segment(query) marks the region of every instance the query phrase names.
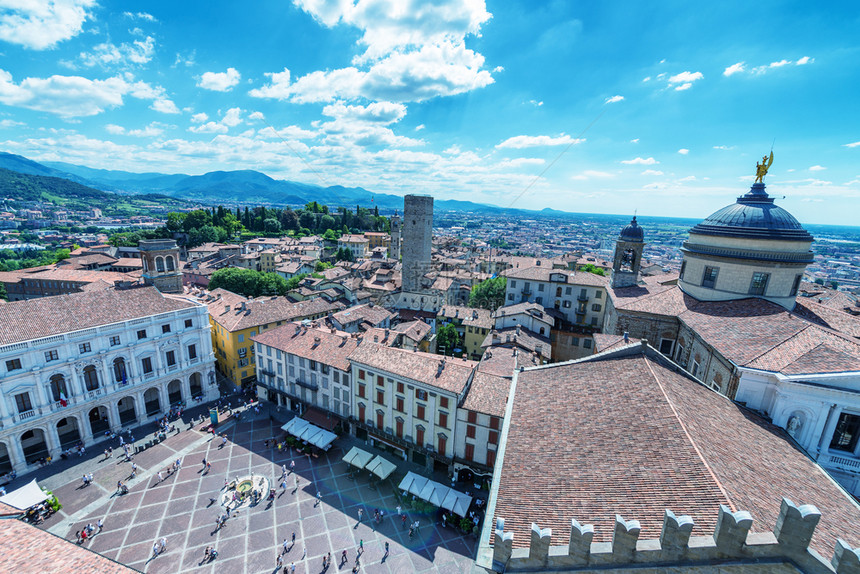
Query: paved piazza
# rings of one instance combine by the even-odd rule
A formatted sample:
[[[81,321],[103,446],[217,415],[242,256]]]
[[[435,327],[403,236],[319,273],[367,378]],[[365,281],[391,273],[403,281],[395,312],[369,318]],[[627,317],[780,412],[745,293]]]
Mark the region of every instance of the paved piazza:
[[[51,486],[65,508],[41,527],[72,540],[84,524],[104,520],[104,530],[85,543],[88,548],[146,573],[202,572],[272,574],[284,540],[296,533],[296,543],[283,558],[286,567],[295,561],[297,573],[323,573],[322,556],[331,551],[334,563],[327,572],[351,572],[360,540],[364,543],[361,572],[398,573],[429,572],[461,573],[470,571],[477,539],[434,524],[434,516],[409,513],[409,521],[420,520],[419,531],[411,540],[396,515],[396,503],[390,483],[371,488],[366,471],[350,480],[347,466],[341,459],[350,439],[338,439],[328,454],[313,458],[265,447],[263,441],[282,432],[264,411],[252,419],[226,425],[227,445],[198,430],[183,431],[135,456],[139,477],[128,482],[131,492],[121,496],[115,494],[117,480],[127,480],[132,464],[119,461],[118,450],[106,462],[101,455],[89,461],[96,483],[82,488],[79,474],[72,474],[84,464],[39,482]],[[238,509],[222,529],[215,531],[216,518],[225,510],[218,502],[210,506],[210,497],[220,498],[225,481],[250,475],[267,476],[278,495],[271,505],[266,497],[255,506]],[[289,465],[295,459],[298,490],[292,475],[288,476],[286,492],[280,488],[281,464]],[[160,482],[155,474],[180,456],[183,461],[181,470]],[[167,539],[167,551],[153,559],[152,544],[163,537]],[[200,564],[207,545],[215,546],[219,554],[215,561]],[[373,530],[369,521],[377,508],[386,510],[385,520]],[[340,566],[340,555],[345,548],[350,561]],[[383,561],[385,541],[390,543],[390,555]],[[203,471],[203,458],[213,465],[208,473]],[[364,508],[364,522],[357,523],[358,510]],[[315,503],[318,489],[322,495],[320,504]],[[399,469],[393,476],[403,476]]]

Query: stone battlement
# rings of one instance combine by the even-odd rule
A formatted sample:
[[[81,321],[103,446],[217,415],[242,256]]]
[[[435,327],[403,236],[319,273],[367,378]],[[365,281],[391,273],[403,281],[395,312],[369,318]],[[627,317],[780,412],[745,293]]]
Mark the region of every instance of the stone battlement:
[[[529,548],[513,548],[513,533],[504,531],[504,518],[498,518],[493,536],[492,570],[499,572],[618,570],[633,568],[640,570],[652,568],[664,571],[680,567],[716,564],[737,567],[764,563],[790,565],[788,569],[811,573],[860,574],[860,549],[853,549],[840,538],[838,542],[830,562],[808,547],[822,514],[812,505],[798,506],[783,497],[779,516],[772,533],[749,533],[754,520],[748,512],[741,510],[735,512],[721,504],[714,533],[710,536],[690,536],[695,522],[688,516],[678,516],[666,509],[660,539],[639,541],[640,527],[638,520],[626,520],[617,514],[612,542],[593,543],[594,527],[572,519],[568,545],[551,547],[551,529],[542,529],[533,522]],[[781,571],[778,566],[771,571]]]

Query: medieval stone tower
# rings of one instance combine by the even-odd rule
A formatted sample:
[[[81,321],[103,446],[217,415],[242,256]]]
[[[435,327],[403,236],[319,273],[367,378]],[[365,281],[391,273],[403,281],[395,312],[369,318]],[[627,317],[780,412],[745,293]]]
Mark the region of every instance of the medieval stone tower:
[[[391,238],[389,249],[389,258],[396,261],[400,259],[401,251],[401,218],[395,211],[395,215],[390,218]]]
[[[143,279],[145,284],[154,286],[163,293],[182,293],[182,274],[179,261],[179,248],[174,239],[160,239],[156,240],[143,240],[138,243],[143,267]]]
[[[622,230],[616,242],[611,278],[611,288],[634,286],[638,283],[642,254],[645,245],[644,238],[644,230],[638,225],[635,215],[630,224]]]
[[[404,212],[402,228],[403,241],[402,246],[402,292],[417,293],[422,290],[422,277],[431,270],[431,249],[433,214],[433,200],[432,196],[406,195],[404,199]]]

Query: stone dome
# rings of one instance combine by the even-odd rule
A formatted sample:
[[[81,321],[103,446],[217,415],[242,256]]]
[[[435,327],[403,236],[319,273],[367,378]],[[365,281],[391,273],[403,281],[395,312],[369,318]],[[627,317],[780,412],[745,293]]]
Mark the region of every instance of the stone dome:
[[[694,234],[753,239],[787,240],[792,241],[813,241],[812,237],[790,213],[774,204],[774,199],[766,193],[764,183],[754,183],[748,193],[738,198],[736,202],[717,211],[691,229],[689,233]]]
[[[644,242],[644,229],[637,224],[636,216],[634,216],[630,224],[621,231],[619,238],[624,241],[639,242]]]

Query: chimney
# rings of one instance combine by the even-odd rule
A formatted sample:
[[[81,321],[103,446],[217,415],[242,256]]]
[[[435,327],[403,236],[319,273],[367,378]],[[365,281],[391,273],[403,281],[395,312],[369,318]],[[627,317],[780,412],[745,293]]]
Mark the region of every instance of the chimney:
[[[225,305],[225,313],[229,312],[231,310],[231,306],[229,305]]]
[[[542,346],[543,345],[539,344],[535,346],[535,353],[539,356],[542,350]]]
[[[319,336],[315,336],[314,339],[313,349],[314,348],[315,348],[320,344],[321,340]]]
[[[346,343],[348,339],[345,335],[341,337],[341,342],[339,346],[340,347],[341,347],[346,344]]]
[[[623,334],[623,339],[625,343],[629,343],[629,333],[625,331]]]
[[[246,309],[246,302],[243,301],[241,304],[240,309],[241,311],[245,311]]]
[[[378,343],[379,342],[379,338],[378,335],[374,335],[373,340],[374,338],[374,343]]]
[[[502,341],[501,340],[499,333],[494,331],[492,335],[492,343],[494,344],[498,344]]]

